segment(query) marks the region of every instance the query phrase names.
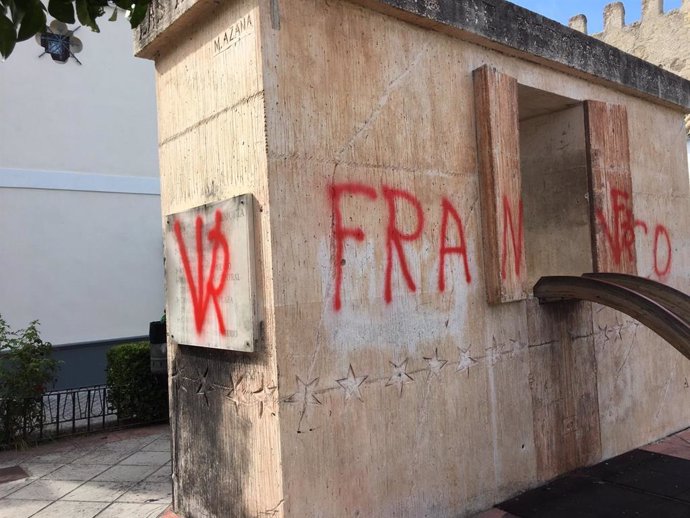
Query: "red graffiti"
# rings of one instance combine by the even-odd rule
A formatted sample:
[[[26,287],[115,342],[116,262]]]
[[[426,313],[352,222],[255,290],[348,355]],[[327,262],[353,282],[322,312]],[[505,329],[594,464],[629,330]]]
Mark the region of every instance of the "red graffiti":
[[[344,184],[335,184],[330,187],[330,194],[334,216],[332,233],[335,239],[335,285],[334,308],[337,312],[341,307],[341,292],[344,242],[346,238],[351,238],[357,241],[363,241],[365,236],[363,230],[358,227],[353,228],[343,227],[342,214],[340,204],[341,197],[345,194],[356,195],[362,195],[374,201],[377,197],[376,191],[373,188],[363,185],[351,183]]]
[[[417,197],[407,191],[383,185],[380,190],[386,205],[387,217],[385,233],[386,262],[384,280],[384,299],[387,304],[391,304],[393,297],[392,280],[395,255],[399,264],[402,275],[409,291],[416,292],[417,285],[411,273],[404,245],[420,240],[425,224],[425,219],[422,206]],[[344,227],[341,203],[343,196],[362,196],[369,200],[378,200],[377,191],[372,187],[357,183],[343,183],[330,185],[329,190],[333,220],[332,226],[333,244],[333,266],[335,282],[333,305],[336,312],[342,308],[342,289],[345,240],[350,239],[360,242],[365,240],[365,234],[361,227]],[[447,256],[458,255],[462,257],[465,270],[465,280],[469,284],[472,279],[469,267],[469,253],[467,248],[462,220],[449,199],[444,197],[441,202],[441,238],[439,251],[440,259],[438,279],[439,291],[445,291],[445,265]],[[414,215],[414,221],[408,225],[413,228],[400,229],[399,212],[405,204],[409,205]],[[448,234],[454,232],[448,228],[451,220],[456,224],[457,240],[449,239]],[[449,241],[455,243],[450,246]]]
[[[632,210],[629,206],[629,194],[613,187],[610,192],[610,196],[613,221],[611,225],[601,209],[596,209],[596,214],[597,220],[603,231],[613,256],[614,264],[620,265],[623,259],[623,253],[626,252],[628,260],[632,261],[634,258],[635,228],[641,227],[647,234],[647,225],[642,221],[634,219]]]
[[[635,231],[639,228],[645,236],[649,234],[650,224],[643,220],[635,219],[629,202],[630,198],[629,194],[613,187],[610,192],[610,204],[612,212],[612,221],[609,222],[601,209],[596,210],[597,223],[601,226],[612,254],[613,263],[620,266],[625,255],[630,262],[635,258],[634,254],[636,238]],[[653,256],[654,272],[661,280],[667,277],[671,270],[672,264],[672,244],[670,234],[666,227],[657,223],[654,228]],[[659,258],[661,246],[666,246],[665,261],[662,268]]]
[[[462,222],[460,217],[450,201],[445,196],[442,200],[442,212],[441,235],[439,255],[440,259],[438,283],[439,291],[444,293],[445,289],[445,255],[456,254],[462,256],[465,272],[465,277],[467,284],[471,283],[471,276],[468,263],[468,255]],[[447,236],[447,228],[449,216],[453,218],[457,229],[458,237],[457,246],[446,246]]]
[[[211,264],[208,273],[208,279],[204,275],[203,224],[201,216],[197,216],[195,223],[196,237],[197,267],[197,275],[195,280],[179,221],[174,221],[174,232],[177,241],[194,310],[194,317],[197,334],[201,334],[203,330],[209,305],[212,300],[215,311],[219,330],[222,336],[226,334],[226,329],[220,304],[218,300],[224,289],[230,267],[230,249],[227,241],[221,230],[222,222],[222,213],[218,209],[215,214],[215,225],[208,233],[207,238],[212,244]],[[218,262],[218,252],[222,252],[221,272],[218,282],[214,285],[214,275]]]
[[[521,263],[523,247],[523,235],[524,231],[523,218],[523,205],[522,200],[519,201],[517,226],[518,226],[517,236],[516,237],[510,202],[505,194],[503,197],[503,231],[502,248],[501,271],[501,276],[505,281],[507,274],[508,246],[508,232],[510,232],[510,237],[512,245],[514,258],[514,270],[517,277],[519,277],[521,272]]]
[[[404,241],[416,241],[421,235],[424,222],[424,214],[420,203],[417,198],[408,192],[383,186],[383,194],[388,206],[388,215],[387,238],[386,242],[387,260],[385,275],[384,300],[389,304],[392,300],[392,291],[391,282],[393,263],[393,247],[395,247],[398,257],[404,278],[411,292],[416,292],[416,286],[409,271],[402,243]],[[396,215],[396,199],[400,199],[404,200],[412,205],[416,211],[417,221],[415,230],[411,233],[403,233],[397,228]]]
[[[664,279],[671,271],[672,259],[672,246],[670,236],[668,230],[662,225],[658,224],[655,229],[654,242],[654,270],[656,274],[660,279]],[[662,237],[666,244],[666,261],[662,269],[659,264],[659,242]]]

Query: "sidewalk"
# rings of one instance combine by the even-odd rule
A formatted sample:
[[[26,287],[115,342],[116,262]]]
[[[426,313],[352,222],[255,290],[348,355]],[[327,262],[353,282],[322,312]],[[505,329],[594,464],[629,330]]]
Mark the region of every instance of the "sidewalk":
[[[690,518],[690,429],[686,429],[652,444],[623,454],[590,467],[577,469],[558,478],[541,487],[523,493],[474,518],[619,518],[642,517],[657,518]]]
[[[160,425],[57,441],[20,452],[0,452],[0,518],[59,517],[74,518],[111,517],[156,518],[171,504],[170,434],[168,425]],[[28,475],[13,481],[1,481],[23,476],[17,469],[9,470],[17,465]]]

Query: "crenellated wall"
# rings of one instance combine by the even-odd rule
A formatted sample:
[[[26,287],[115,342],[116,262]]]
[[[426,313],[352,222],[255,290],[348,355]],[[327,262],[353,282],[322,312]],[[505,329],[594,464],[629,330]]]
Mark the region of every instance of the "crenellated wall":
[[[625,5],[621,2],[607,4],[603,11],[604,31],[592,36],[624,51],[646,60],[690,80],[690,0],[683,0],[680,9],[664,12],[663,0],[642,0],[642,20],[629,24],[625,23]],[[569,27],[587,34],[587,19],[582,13],[569,19]],[[686,120],[686,126],[690,133],[690,115]]]

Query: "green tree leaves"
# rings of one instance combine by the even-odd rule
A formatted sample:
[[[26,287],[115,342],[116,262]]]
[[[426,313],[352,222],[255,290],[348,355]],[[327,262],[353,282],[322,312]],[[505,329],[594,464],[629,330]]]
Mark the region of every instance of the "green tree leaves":
[[[16,40],[16,35],[14,25],[11,20],[2,13],[0,13],[0,54],[4,57],[8,57],[14,48]]]
[[[19,20],[19,27],[15,41],[25,41],[44,29],[46,24],[45,6],[38,0],[20,1],[16,0],[15,3],[24,8],[23,14]]]
[[[74,6],[71,0],[50,0],[48,6],[48,13],[56,19],[65,23],[76,23]]]
[[[17,42],[24,41],[45,30],[47,24],[46,13],[46,8],[40,0],[0,0],[0,56],[7,58],[12,52]],[[100,32],[97,19],[106,14],[106,8],[119,8],[127,10],[131,27],[135,28],[144,20],[151,0],[49,0],[47,12],[55,19],[68,24],[73,24],[78,20],[81,24],[90,28],[95,32]],[[115,21],[117,13],[111,13],[110,20]]]

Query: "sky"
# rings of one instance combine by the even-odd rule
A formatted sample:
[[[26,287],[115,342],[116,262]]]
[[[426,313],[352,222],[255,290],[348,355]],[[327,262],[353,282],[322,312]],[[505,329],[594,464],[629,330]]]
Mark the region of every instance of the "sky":
[[[586,15],[588,22],[588,34],[600,33],[603,28],[603,11],[605,6],[614,0],[515,0],[509,0],[514,3],[546,16],[566,25],[571,17],[581,13]],[[625,8],[625,23],[629,24],[639,20],[642,0],[623,0]],[[664,12],[680,7],[681,0],[664,0]]]

